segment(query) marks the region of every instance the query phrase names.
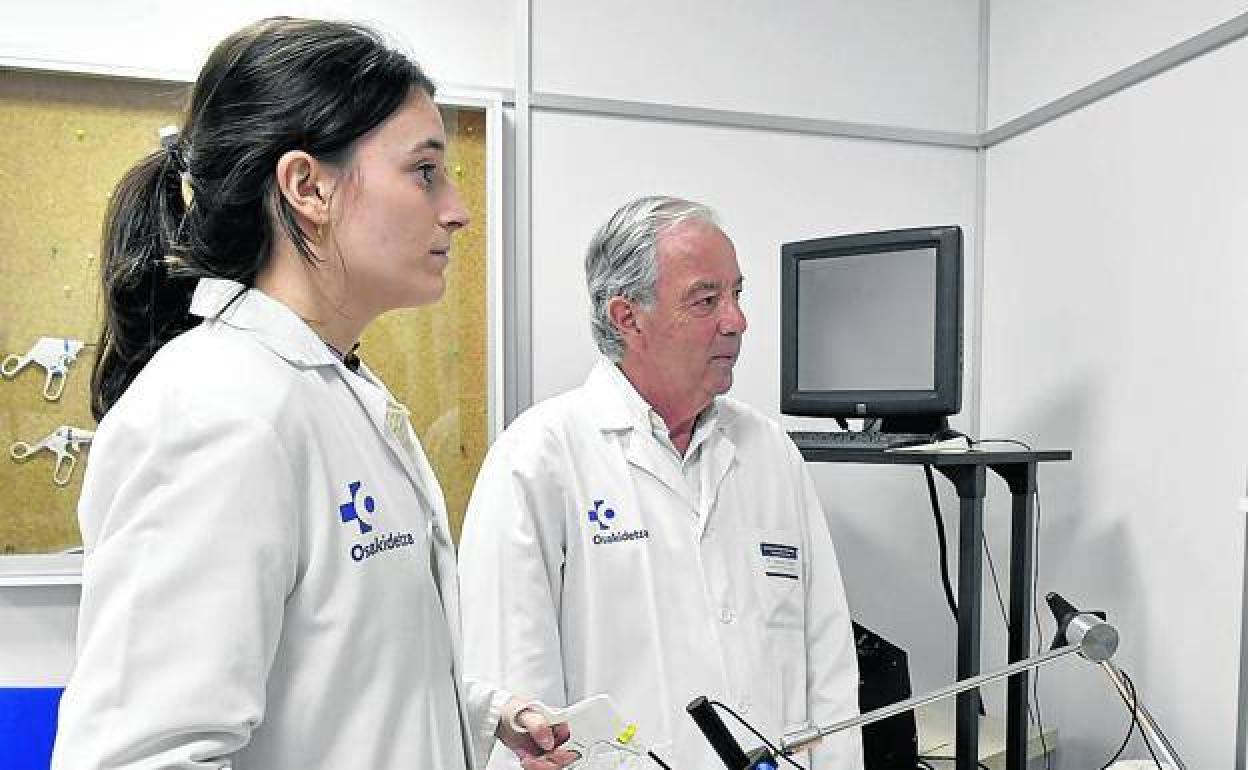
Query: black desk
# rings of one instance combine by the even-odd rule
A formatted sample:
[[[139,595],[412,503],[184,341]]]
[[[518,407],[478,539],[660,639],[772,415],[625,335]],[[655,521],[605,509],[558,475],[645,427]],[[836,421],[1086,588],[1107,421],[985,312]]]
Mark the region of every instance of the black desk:
[[[1012,496],[1012,515],[1009,581],[1009,624],[1008,651],[1009,663],[1029,657],[1033,554],[1034,504],[1038,463],[1071,460],[1070,450],[979,450],[967,452],[868,451],[801,448],[802,456],[809,462],[823,462],[892,465],[930,465],[953,483],[960,500],[960,527],[958,551],[958,603],[957,676],[960,681],[980,673],[982,554],[980,546],[987,469],[991,469],[1007,483]],[[1007,687],[1006,746],[1006,770],[1026,770],[1029,671],[1010,677]],[[976,770],[978,759],[978,707],[973,692],[958,694],[956,705],[956,770]]]

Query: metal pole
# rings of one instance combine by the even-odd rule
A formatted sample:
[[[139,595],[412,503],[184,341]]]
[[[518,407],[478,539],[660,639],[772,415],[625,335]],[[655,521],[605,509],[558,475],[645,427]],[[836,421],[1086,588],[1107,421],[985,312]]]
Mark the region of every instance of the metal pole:
[[[995,671],[965,679],[925,695],[912,698],[831,725],[807,728],[786,734],[781,749],[782,754],[790,755],[806,748],[823,737],[844,730],[869,724],[981,686],[1039,666],[1082,649],[1080,644],[1070,644],[1012,664]]]
[[[1100,664],[1126,704],[1134,713],[1142,731],[1173,770],[1186,770],[1185,766],[1178,757],[1174,749],[1149,712],[1140,701],[1138,691],[1132,696],[1132,690],[1128,687],[1121,671],[1111,661],[1105,660]]]

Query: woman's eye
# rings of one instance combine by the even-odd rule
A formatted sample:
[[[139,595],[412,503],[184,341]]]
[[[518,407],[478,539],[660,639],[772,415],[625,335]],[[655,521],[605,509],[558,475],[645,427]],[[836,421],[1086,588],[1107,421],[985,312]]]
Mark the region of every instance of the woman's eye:
[[[422,164],[416,168],[416,172],[421,182],[422,186],[429,187],[433,186],[437,178],[437,166],[434,164]]]

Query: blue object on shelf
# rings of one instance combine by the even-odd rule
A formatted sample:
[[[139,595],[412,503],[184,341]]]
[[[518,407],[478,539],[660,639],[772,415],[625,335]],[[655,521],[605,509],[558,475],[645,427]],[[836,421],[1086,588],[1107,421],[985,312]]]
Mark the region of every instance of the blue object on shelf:
[[[0,765],[7,770],[48,770],[56,731],[58,708],[63,688],[14,688],[0,687]]]

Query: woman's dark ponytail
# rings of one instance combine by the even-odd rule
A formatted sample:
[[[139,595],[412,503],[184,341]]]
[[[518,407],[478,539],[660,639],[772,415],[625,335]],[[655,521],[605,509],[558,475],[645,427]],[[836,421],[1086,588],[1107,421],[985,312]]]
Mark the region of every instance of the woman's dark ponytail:
[[[128,172],[112,195],[104,227],[101,267],[105,317],[92,376],[92,412],[100,420],[161,346],[193,325],[188,306],[198,277],[223,278],[253,286],[278,240],[288,240],[309,263],[317,260],[293,212],[274,186],[276,163],[286,151],[302,150],[327,163],[348,164],[355,142],[393,114],[416,91],[433,97],[435,86],[412,60],[392,49],[373,30],[347,23],[279,17],[253,23],[223,40],[208,58],[193,88],[183,131]],[[183,178],[189,191],[189,208],[183,193]]]
[[[105,313],[92,374],[91,409],[97,421],[102,418],[159,348],[192,325],[188,310],[196,278],[176,275],[173,266],[183,250],[179,245],[181,228],[186,212],[181,179],[181,155],[175,138],[173,147],[168,144],[142,160],[123,177],[111,196],[104,223],[101,251],[102,300]]]

